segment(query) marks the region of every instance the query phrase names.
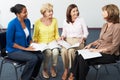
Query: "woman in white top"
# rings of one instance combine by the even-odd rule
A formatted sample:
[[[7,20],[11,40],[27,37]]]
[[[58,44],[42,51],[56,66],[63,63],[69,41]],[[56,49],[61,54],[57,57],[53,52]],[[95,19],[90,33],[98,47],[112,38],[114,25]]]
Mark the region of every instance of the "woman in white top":
[[[73,45],[76,43],[80,43],[79,47],[75,48],[73,48],[67,49],[63,47],[61,50],[61,54],[64,66],[65,69],[63,74],[62,76],[62,80],[66,80],[69,68],[71,68],[75,55],[75,51],[78,49],[80,49],[84,48],[84,44],[87,37],[89,33],[88,32],[87,26],[83,18],[79,16],[79,13],[77,5],[73,4],[70,4],[67,9],[66,16],[66,20],[64,20],[63,25],[63,30],[61,36],[61,38],[59,39],[64,40],[70,44]]]

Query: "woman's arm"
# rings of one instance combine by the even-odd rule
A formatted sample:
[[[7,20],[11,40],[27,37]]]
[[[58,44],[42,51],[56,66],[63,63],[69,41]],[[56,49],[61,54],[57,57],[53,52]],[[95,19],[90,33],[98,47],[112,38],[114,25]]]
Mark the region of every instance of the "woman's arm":
[[[120,43],[120,24],[114,24],[113,28],[113,32],[112,35],[113,33],[112,37],[113,35],[112,40],[112,44],[111,45],[106,47],[106,51],[104,52],[109,52],[113,53],[117,50],[119,49]]]
[[[57,20],[55,18],[55,39],[57,40],[61,37],[59,36],[58,27]]]
[[[14,43],[13,47],[21,50],[32,51],[34,51],[34,48],[32,46],[28,47],[27,48],[19,45],[15,43]]]
[[[38,42],[38,38],[39,32],[38,23],[37,21],[34,25],[33,37],[32,37],[34,42]]]
[[[83,18],[81,18],[80,22],[81,20],[83,34],[83,39],[86,39],[89,33],[88,30],[88,28]]]

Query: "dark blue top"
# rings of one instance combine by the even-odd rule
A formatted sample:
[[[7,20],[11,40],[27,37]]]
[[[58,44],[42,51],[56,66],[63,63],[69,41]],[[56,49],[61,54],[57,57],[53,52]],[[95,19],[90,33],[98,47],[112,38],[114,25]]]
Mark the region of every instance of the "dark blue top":
[[[24,21],[27,29],[28,29],[29,33],[29,37],[28,35],[27,39],[24,31],[22,27],[20,22],[17,17],[15,18],[9,22],[6,34],[6,50],[9,52],[7,53],[12,52],[19,50],[19,49],[13,47],[14,43],[18,44],[19,45],[24,47],[28,47],[30,43],[31,39],[32,41],[31,34],[31,30],[30,26],[31,28],[30,20],[29,19],[25,19]]]

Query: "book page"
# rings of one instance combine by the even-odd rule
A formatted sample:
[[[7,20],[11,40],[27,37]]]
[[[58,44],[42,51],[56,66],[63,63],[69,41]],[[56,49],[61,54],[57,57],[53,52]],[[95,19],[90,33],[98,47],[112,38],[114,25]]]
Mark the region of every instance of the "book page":
[[[73,45],[71,45],[67,42],[63,40],[59,40],[61,41],[58,41],[58,44],[66,48],[67,49],[72,48],[79,47],[80,43],[77,43]]]
[[[83,50],[78,50],[78,55],[82,54],[80,55],[82,55],[84,59],[89,59],[99,57],[103,56],[98,52],[92,52],[87,49],[81,49]]]
[[[34,50],[36,51],[40,51],[38,50],[43,51],[46,49],[48,49],[48,48],[47,44],[43,43],[37,44],[39,43],[33,43],[29,45],[31,46],[36,49]]]
[[[49,43],[48,46],[50,49],[58,48],[62,48],[58,45],[57,41],[53,41]]]
[[[75,43],[75,44],[70,47],[72,48],[79,47],[80,45],[80,43]]]
[[[66,48],[66,49],[70,48],[71,45],[65,41],[63,40],[59,40],[58,43],[60,45]]]
[[[60,48],[60,47],[56,41],[53,41],[48,44],[44,43],[33,43],[29,45],[31,46],[36,49],[34,50],[36,51],[40,51],[38,50],[43,51],[46,49],[49,49]]]

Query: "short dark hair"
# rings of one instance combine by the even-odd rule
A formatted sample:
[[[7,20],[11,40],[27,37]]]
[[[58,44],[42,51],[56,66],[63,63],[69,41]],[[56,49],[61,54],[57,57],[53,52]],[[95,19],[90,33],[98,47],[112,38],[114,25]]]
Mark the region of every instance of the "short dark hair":
[[[120,12],[118,7],[114,4],[107,4],[109,5],[105,5],[102,9],[103,11],[107,11],[108,15],[109,16],[105,18],[108,22],[117,23],[119,23],[119,16]]]
[[[66,16],[67,21],[66,19],[67,23],[72,22],[71,15],[70,14],[72,9],[76,7],[78,8],[76,4],[70,4],[67,9]],[[78,14],[79,16],[79,12],[78,10]]]
[[[25,5],[21,4],[16,4],[16,5],[10,8],[10,11],[16,14],[18,13],[19,15],[21,13],[22,9],[26,7]]]

